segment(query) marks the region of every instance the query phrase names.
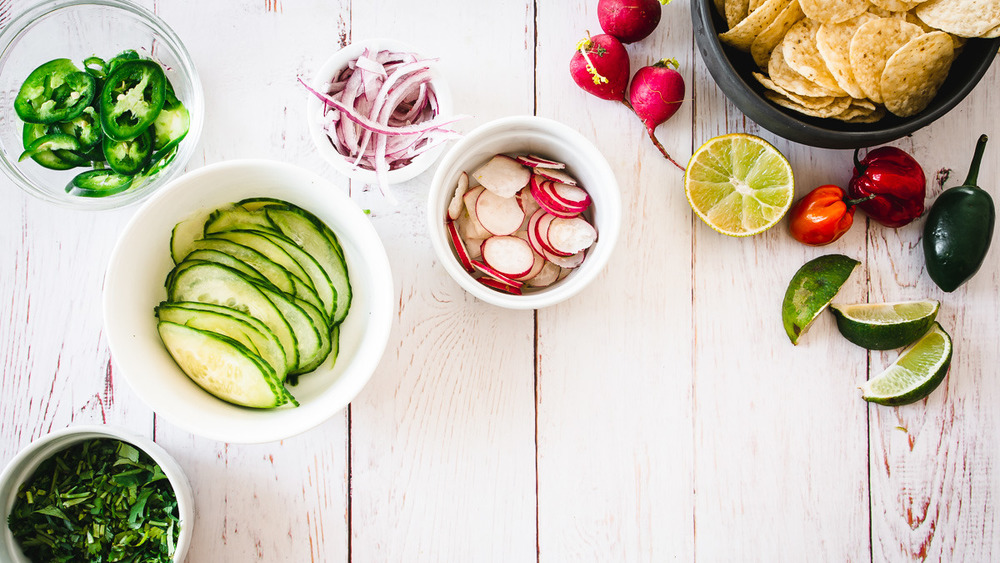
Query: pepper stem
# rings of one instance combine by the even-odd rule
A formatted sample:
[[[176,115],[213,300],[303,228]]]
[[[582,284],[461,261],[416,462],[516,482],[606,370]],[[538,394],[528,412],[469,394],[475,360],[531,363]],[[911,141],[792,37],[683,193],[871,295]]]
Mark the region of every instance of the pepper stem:
[[[869,194],[868,196],[860,198],[854,199],[847,199],[843,200],[848,209],[857,205],[864,202],[874,199],[876,196],[876,194]]]
[[[864,173],[864,172],[867,167],[862,165],[858,157],[860,148],[856,148],[854,152],[853,158],[854,166],[857,171],[859,175]]]
[[[978,175],[982,158],[984,154],[985,147],[989,137],[984,133],[979,139],[976,147],[975,152],[969,171],[967,178],[963,185],[966,186],[977,186]]]

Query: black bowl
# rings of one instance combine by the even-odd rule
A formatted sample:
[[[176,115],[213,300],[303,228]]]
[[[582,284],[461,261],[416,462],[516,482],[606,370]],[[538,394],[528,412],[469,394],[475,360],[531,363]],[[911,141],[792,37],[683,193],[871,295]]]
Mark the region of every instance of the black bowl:
[[[918,114],[904,118],[888,114],[876,123],[853,124],[835,120],[807,116],[773,104],[764,97],[765,88],[751,75],[758,69],[751,55],[723,45],[718,38],[718,33],[727,29],[725,20],[715,11],[712,0],[693,0],[692,19],[697,46],[705,64],[722,91],[745,115],[764,128],[788,140],[812,146],[837,149],[867,147],[885,143],[907,135],[931,123],[951,110],[972,90],[985,74],[1000,48],[1000,39],[969,39],[952,65],[948,78],[928,107]]]

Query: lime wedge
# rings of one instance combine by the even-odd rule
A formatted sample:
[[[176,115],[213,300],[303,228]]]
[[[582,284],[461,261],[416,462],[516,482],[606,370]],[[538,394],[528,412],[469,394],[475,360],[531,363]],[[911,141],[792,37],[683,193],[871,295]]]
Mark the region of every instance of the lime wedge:
[[[788,161],[773,145],[756,136],[735,133],[712,138],[695,151],[688,164],[685,176],[685,190],[690,204],[697,215],[717,232],[732,236],[750,236],[761,232],[778,223],[791,206],[794,194],[793,172]]]
[[[795,273],[786,291],[782,305],[782,321],[787,334],[793,344],[797,344],[798,340],[806,331],[818,315],[827,307],[860,262],[844,255],[832,254],[818,257],[806,263]]]
[[[862,387],[862,397],[867,401],[885,405],[896,406],[912,403],[928,396],[943,380],[948,370],[952,354],[951,338],[936,321],[927,333],[910,347],[903,351],[898,359],[882,373],[868,381]]]
[[[940,306],[936,299],[910,302],[838,305],[831,305],[831,310],[836,318],[838,327],[842,335],[853,343],[870,350],[885,350],[898,348],[911,344],[927,332],[933,323]]]

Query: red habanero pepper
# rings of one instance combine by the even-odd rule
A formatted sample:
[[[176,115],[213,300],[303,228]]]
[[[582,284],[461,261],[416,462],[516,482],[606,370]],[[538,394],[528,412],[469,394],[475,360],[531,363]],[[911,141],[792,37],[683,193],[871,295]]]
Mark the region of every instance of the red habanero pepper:
[[[794,204],[789,213],[791,235],[798,241],[808,245],[819,246],[834,242],[849,230],[853,223],[856,204],[873,199],[874,195],[870,195],[860,200],[847,200],[845,191],[837,185],[824,185],[815,189]]]
[[[869,151],[864,159],[859,161],[857,148],[854,154],[854,172],[846,190],[851,198],[859,199],[874,195],[872,199],[857,205],[876,221],[888,227],[897,228],[908,224],[923,213],[926,188],[926,180],[924,172],[915,159],[905,152],[895,147],[887,146]]]

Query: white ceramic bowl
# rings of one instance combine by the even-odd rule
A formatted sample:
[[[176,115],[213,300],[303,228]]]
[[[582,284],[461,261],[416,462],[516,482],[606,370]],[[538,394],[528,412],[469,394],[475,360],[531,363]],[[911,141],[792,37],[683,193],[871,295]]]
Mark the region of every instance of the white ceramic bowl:
[[[178,36],[156,15],[136,3],[124,0],[47,0],[33,5],[8,23],[0,33],[0,90],[8,94],[0,108],[0,168],[22,189],[33,196],[64,207],[86,210],[98,210],[123,207],[140,201],[180,174],[197,149],[205,115],[202,86],[192,58]],[[18,157],[24,149],[22,139],[23,123],[13,110],[13,98],[29,73],[42,63],[57,58],[70,58],[80,68],[84,58],[96,55],[107,60],[126,49],[136,49],[142,57],[154,59],[162,65],[177,95],[190,113],[190,128],[173,161],[162,171],[147,182],[120,193],[98,198],[82,197],[66,193],[65,186],[77,174],[89,169],[81,167],[63,171],[49,170],[32,161],[18,162]]]
[[[105,328],[112,356],[124,378],[147,405],[167,420],[191,433],[227,442],[258,443],[284,439],[317,426],[345,407],[362,389],[377,366],[387,342],[393,317],[394,295],[391,272],[385,250],[367,215],[346,195],[324,178],[292,165],[264,160],[247,160],[215,164],[184,175],[160,191],[140,208],[121,234],[106,272],[103,303]],[[288,387],[301,406],[263,410],[244,408],[221,401],[198,387],[179,368],[163,346],[157,332],[153,308],[166,298],[164,281],[173,264],[168,251],[173,225],[199,211],[210,210],[250,197],[269,197],[285,200],[312,212],[336,233],[343,248],[353,292],[353,303],[340,331],[339,354],[333,367],[330,359],[313,372],[301,376],[298,385]]]
[[[437,169],[430,188],[427,212],[432,245],[448,274],[467,291],[481,300],[498,306],[515,309],[535,309],[550,306],[563,301],[578,293],[598,275],[611,256],[619,234],[621,222],[621,204],[619,188],[613,172],[603,155],[580,133],[561,123],[548,119],[529,116],[516,116],[499,119],[482,125],[465,136],[448,151]],[[568,170],[588,192],[593,202],[590,208],[592,222],[598,233],[598,240],[589,250],[584,263],[562,280],[548,287],[518,296],[491,289],[476,281],[461,265],[450,242],[445,223],[446,209],[453,196],[461,171],[472,172],[497,154],[519,154],[530,153],[565,163]]]
[[[322,115],[324,103],[314,95],[309,92],[306,112],[310,134],[320,154],[341,174],[352,179],[369,184],[377,184],[375,172],[354,166],[353,159],[343,155],[334,148],[323,127]],[[318,90],[330,83],[333,79],[350,61],[358,58],[366,48],[373,51],[386,49],[399,52],[415,52],[413,48],[401,42],[389,39],[370,39],[355,42],[339,50],[328,59],[315,75],[310,85]],[[427,170],[439,157],[445,145],[439,145],[416,157],[407,165],[387,173],[386,180],[389,185],[398,184],[412,179]],[[452,115],[452,99],[450,90],[438,68],[431,67],[431,84],[435,92],[439,107],[439,115]]]
[[[180,466],[165,450],[151,440],[134,435],[123,429],[110,426],[76,426],[53,432],[34,441],[15,456],[0,475],[0,504],[3,508],[3,525],[0,534],[0,560],[11,563],[32,563],[23,554],[5,522],[13,507],[19,488],[34,472],[42,462],[59,452],[77,443],[93,439],[113,439],[129,443],[145,453],[162,468],[176,494],[180,529],[173,561],[179,563],[184,561],[191,542],[195,518],[195,509],[192,489]]]

